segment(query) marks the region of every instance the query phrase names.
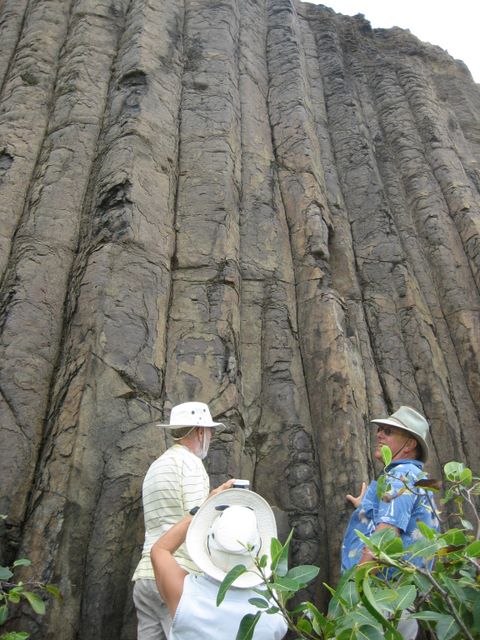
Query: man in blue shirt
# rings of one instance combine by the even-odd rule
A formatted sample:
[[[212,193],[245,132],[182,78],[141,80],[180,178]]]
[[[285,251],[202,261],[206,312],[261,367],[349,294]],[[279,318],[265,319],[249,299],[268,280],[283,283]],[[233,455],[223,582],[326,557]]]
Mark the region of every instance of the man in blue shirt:
[[[375,459],[382,460],[381,447],[387,445],[392,451],[392,462],[387,466],[388,478],[388,490],[381,500],[377,495],[377,481],[373,481],[367,486],[363,483],[361,493],[357,498],[347,494],[347,499],[356,507],[350,519],[344,538],[342,548],[342,572],[373,559],[372,555],[354,530],[358,530],[369,538],[374,532],[390,527],[400,536],[405,548],[422,536],[417,524],[420,520],[430,527],[438,530],[439,524],[435,506],[431,492],[413,487],[416,481],[427,477],[423,470],[423,464],[427,459],[429,451],[427,441],[429,434],[429,425],[425,418],[411,407],[403,406],[387,418],[375,419],[370,422],[377,424]],[[419,558],[413,561],[421,567],[424,559]],[[405,489],[405,483],[414,489],[414,493]],[[411,635],[403,636],[414,638],[417,633],[412,631]]]

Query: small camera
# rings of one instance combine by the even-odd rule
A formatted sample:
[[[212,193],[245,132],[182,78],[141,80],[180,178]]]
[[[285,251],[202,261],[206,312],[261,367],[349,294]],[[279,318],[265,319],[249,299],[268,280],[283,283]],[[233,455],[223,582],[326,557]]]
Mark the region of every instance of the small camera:
[[[250,481],[245,479],[235,479],[235,481],[232,486],[232,488],[250,489]]]

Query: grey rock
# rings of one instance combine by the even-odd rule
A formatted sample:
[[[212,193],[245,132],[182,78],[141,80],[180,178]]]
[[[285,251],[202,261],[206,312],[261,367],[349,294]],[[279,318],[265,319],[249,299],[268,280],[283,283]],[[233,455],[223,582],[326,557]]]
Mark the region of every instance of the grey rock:
[[[438,477],[445,462],[457,458],[479,471],[480,353],[480,91],[464,65],[402,29],[372,29],[364,16],[344,17],[327,8],[291,0],[167,0],[147,3],[140,0],[5,0],[0,3],[0,461],[0,512],[9,515],[0,530],[2,561],[28,556],[38,578],[60,584],[64,602],[49,604],[45,618],[22,620],[34,638],[68,640],[113,639],[132,640],[136,633],[130,581],[142,544],[141,482],[149,464],[169,446],[166,435],[156,425],[178,401],[204,400],[226,428],[213,443],[206,463],[214,486],[229,477],[245,477],[276,509],[282,538],[294,527],[291,561],[319,564],[321,581],[336,583],[341,536],[351,511],[344,497],[374,473],[369,420],[408,403],[424,413],[432,426],[433,444],[429,472]]]

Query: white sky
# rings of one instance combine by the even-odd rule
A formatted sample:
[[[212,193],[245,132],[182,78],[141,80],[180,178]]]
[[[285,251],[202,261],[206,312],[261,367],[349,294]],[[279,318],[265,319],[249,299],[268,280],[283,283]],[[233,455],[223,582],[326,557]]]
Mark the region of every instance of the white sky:
[[[322,0],[304,0],[316,4],[322,4],[331,8],[336,12],[346,15],[364,14],[374,28],[388,28],[395,26],[407,29],[421,40],[439,46],[447,51],[451,56],[464,62],[471,72],[475,82],[480,83],[480,46],[478,45],[480,21],[480,0]]]

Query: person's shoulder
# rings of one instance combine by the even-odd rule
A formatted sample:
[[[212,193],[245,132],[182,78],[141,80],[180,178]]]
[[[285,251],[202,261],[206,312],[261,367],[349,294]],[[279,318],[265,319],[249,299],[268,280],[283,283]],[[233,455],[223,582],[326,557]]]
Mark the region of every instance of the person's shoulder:
[[[181,459],[177,450],[176,452],[177,444],[170,447],[151,464],[148,470],[147,475],[154,473],[156,473],[161,469],[175,465],[177,461]]]
[[[424,476],[423,467],[422,463],[415,460],[402,460],[397,463],[388,470],[389,474],[390,474],[399,478],[417,478],[421,475]]]

